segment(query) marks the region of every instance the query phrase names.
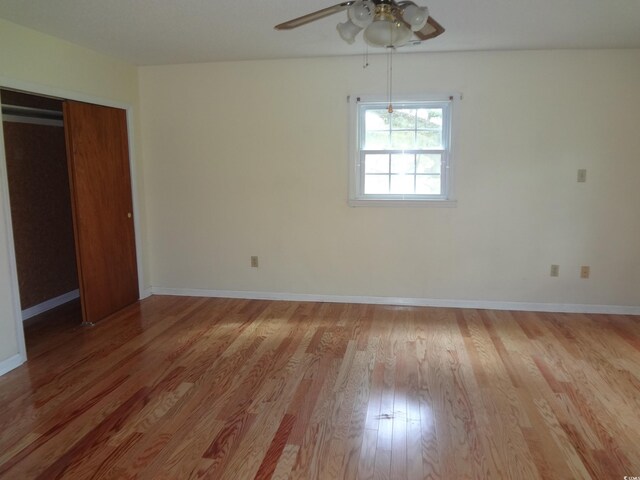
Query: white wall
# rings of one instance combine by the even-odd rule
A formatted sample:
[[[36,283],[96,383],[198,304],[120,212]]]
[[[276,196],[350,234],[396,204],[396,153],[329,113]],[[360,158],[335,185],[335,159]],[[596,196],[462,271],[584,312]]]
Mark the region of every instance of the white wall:
[[[1,20],[0,22],[0,87],[9,87],[56,95],[73,94],[74,98],[90,100],[104,100],[137,106],[138,98],[137,69],[133,66],[47,35]],[[10,279],[9,221],[5,195],[0,197],[0,372],[15,365],[15,360],[19,350],[19,333],[15,328],[20,322],[15,319],[14,300]],[[141,181],[137,188],[142,191]]]
[[[455,169],[457,208],[350,208],[347,204],[348,94],[385,92],[385,57],[372,57],[370,67],[363,71],[359,57],[224,63],[140,68],[140,84],[151,284],[156,287],[303,293],[323,295],[366,295],[446,299],[640,306],[640,133],[640,50],[612,51],[548,51],[395,55],[394,89],[398,92],[461,92]],[[579,280],[579,265],[591,265],[591,279]],[[578,168],[588,169],[587,184],[575,182]],[[260,255],[260,269],[249,268],[249,255]],[[560,278],[549,277],[550,264],[560,264]]]

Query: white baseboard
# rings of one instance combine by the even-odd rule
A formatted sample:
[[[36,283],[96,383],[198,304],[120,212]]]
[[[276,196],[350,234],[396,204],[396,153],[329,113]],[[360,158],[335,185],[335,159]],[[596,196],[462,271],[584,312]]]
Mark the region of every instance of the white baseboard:
[[[41,303],[33,306],[22,311],[22,320],[24,321],[52,309],[64,304],[79,297],[79,291],[77,288],[76,290],[69,292]]]
[[[21,354],[17,354],[9,358],[0,362],[0,376],[1,376],[10,371],[18,367],[23,364],[26,360]]]
[[[568,313],[618,314],[627,315],[640,315],[640,306],[627,306],[580,304],[565,304],[487,301],[481,300],[460,300],[369,296],[350,296],[265,292],[216,290],[167,288],[159,287],[151,287],[151,294],[164,295],[251,299],[343,303],[374,304],[460,308],[525,311]]]

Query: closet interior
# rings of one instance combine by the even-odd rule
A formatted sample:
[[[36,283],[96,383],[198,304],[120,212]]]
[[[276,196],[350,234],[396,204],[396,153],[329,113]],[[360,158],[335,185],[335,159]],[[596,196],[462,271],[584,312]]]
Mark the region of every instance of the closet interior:
[[[39,319],[56,320],[51,314],[42,314],[70,301],[78,303],[79,291],[70,190],[63,117],[63,104],[61,100],[8,90],[0,90],[2,105],[2,122],[16,266],[22,315],[25,325],[32,324]],[[80,310],[76,308],[77,324],[82,322]]]

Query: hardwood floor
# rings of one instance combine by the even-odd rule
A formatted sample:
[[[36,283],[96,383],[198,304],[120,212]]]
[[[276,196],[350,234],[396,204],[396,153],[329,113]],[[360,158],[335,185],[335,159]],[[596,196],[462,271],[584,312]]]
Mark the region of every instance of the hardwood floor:
[[[539,313],[153,296],[89,330],[65,320],[56,327],[33,328],[29,335],[30,359],[26,365],[0,378],[0,477],[13,479],[96,478],[328,479],[359,478],[436,479],[617,479],[640,474],[640,326],[638,317],[624,316]]]

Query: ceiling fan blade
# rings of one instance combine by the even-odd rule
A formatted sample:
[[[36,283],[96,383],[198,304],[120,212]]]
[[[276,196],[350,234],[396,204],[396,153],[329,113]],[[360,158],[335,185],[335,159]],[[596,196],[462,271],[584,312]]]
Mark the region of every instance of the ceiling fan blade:
[[[344,10],[351,6],[356,0],[351,0],[329,7],[325,8],[309,14],[293,19],[275,26],[275,30],[286,30],[295,28],[312,22],[339,12]]]
[[[435,20],[431,17],[429,17],[425,26],[421,30],[414,32],[414,33],[419,39],[423,41],[429,39],[434,38],[444,33],[445,29]]]

